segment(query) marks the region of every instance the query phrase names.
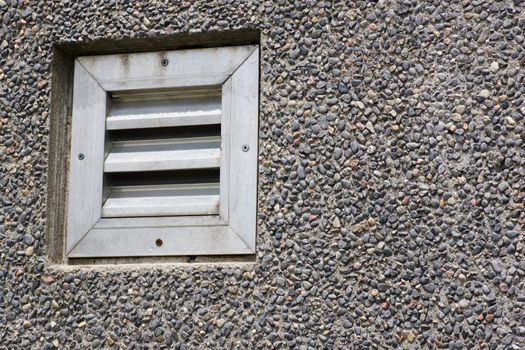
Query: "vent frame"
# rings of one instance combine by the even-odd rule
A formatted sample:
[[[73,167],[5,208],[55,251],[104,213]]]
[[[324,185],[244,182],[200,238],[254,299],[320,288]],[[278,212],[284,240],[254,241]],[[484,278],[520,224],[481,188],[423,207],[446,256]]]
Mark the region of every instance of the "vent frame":
[[[67,258],[152,256],[217,255],[255,254],[256,224],[259,68],[259,50],[257,45],[247,45],[217,48],[78,57],[75,61],[71,142],[71,151],[68,187],[66,254]],[[102,199],[106,196],[103,186],[103,171],[105,154],[106,117],[108,106],[108,94],[123,96],[131,92],[159,90],[174,91],[219,87],[221,91],[222,114],[221,119],[220,195],[219,215],[139,217],[125,218],[102,218]],[[250,152],[242,151],[242,145],[249,145]],[[159,238],[165,243],[159,247],[155,243]],[[163,60],[168,60],[168,66],[162,66]]]

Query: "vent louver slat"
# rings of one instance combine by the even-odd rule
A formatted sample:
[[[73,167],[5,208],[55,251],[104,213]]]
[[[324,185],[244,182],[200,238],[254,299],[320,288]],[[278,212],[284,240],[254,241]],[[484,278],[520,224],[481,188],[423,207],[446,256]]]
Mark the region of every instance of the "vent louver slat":
[[[147,100],[147,101],[123,99],[114,103],[112,106],[110,114],[106,120],[106,129],[109,130],[181,126],[219,124],[221,115],[220,102],[220,98],[213,96],[182,98],[178,95],[174,104],[174,100],[158,99]]]
[[[191,184],[187,185],[173,185],[129,186],[113,187],[111,196],[107,200],[104,205],[102,215],[106,217],[135,216],[141,217],[146,216],[185,215],[200,215],[204,213],[211,215],[218,214],[219,208],[219,189],[218,184]]]
[[[206,90],[204,91],[186,91],[153,93],[147,92],[120,95],[114,94],[106,122],[107,130],[107,149],[104,164],[106,197],[103,204],[102,217],[134,217],[188,215],[215,215],[219,213],[219,177],[217,172],[203,183],[199,178],[199,170],[220,168],[220,125],[221,111],[220,92]],[[124,186],[114,181],[115,177],[108,175],[120,173],[119,180],[124,176],[131,174],[142,179],[141,184]],[[159,177],[154,174],[169,171],[172,177]],[[184,176],[180,178],[178,171],[184,171]]]
[[[120,142],[115,142],[113,148],[104,163],[104,172],[147,171],[181,169],[214,168],[220,166],[220,137],[206,137],[204,138],[190,138],[167,140],[162,140]]]

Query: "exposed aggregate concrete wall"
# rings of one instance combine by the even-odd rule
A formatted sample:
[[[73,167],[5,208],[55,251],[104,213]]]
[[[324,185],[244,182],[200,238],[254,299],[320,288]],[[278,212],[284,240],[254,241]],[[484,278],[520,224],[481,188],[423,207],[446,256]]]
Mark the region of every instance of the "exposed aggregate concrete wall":
[[[365,349],[370,348],[525,349],[525,209],[525,68],[524,38],[525,10],[520,1],[465,0],[335,1],[62,1],[0,0],[0,348],[15,349],[131,348],[220,349]],[[58,267],[50,263],[46,232],[51,74],[53,44],[100,40],[158,37],[172,34],[237,30],[261,30],[261,71],[258,253],[254,263],[107,267]]]

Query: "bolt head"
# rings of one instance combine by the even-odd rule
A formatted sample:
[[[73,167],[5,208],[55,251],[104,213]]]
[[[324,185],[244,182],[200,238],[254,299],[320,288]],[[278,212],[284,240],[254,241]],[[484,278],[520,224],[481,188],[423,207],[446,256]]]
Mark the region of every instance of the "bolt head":
[[[85,155],[83,153],[79,153],[77,157],[78,157],[79,160],[84,160],[85,159]]]
[[[169,62],[169,60],[165,58],[161,60],[161,65],[164,67],[168,66]]]
[[[249,150],[249,145],[245,144],[241,146],[241,148],[243,152],[248,152]]]

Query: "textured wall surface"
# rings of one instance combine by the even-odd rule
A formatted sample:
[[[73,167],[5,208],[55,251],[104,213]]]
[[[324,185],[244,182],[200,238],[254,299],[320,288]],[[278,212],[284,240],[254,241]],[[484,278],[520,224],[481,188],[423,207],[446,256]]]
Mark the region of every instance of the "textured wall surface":
[[[8,349],[51,348],[300,349],[432,348],[525,349],[525,228],[525,102],[524,9],[519,1],[466,0],[404,1],[140,1],[62,1],[0,0],[0,347]],[[111,268],[52,267],[46,258],[46,191],[48,180],[50,67],[53,44],[114,38],[149,37],[179,33],[218,31],[249,28],[261,30],[261,106],[258,253],[254,264],[238,264]]]

